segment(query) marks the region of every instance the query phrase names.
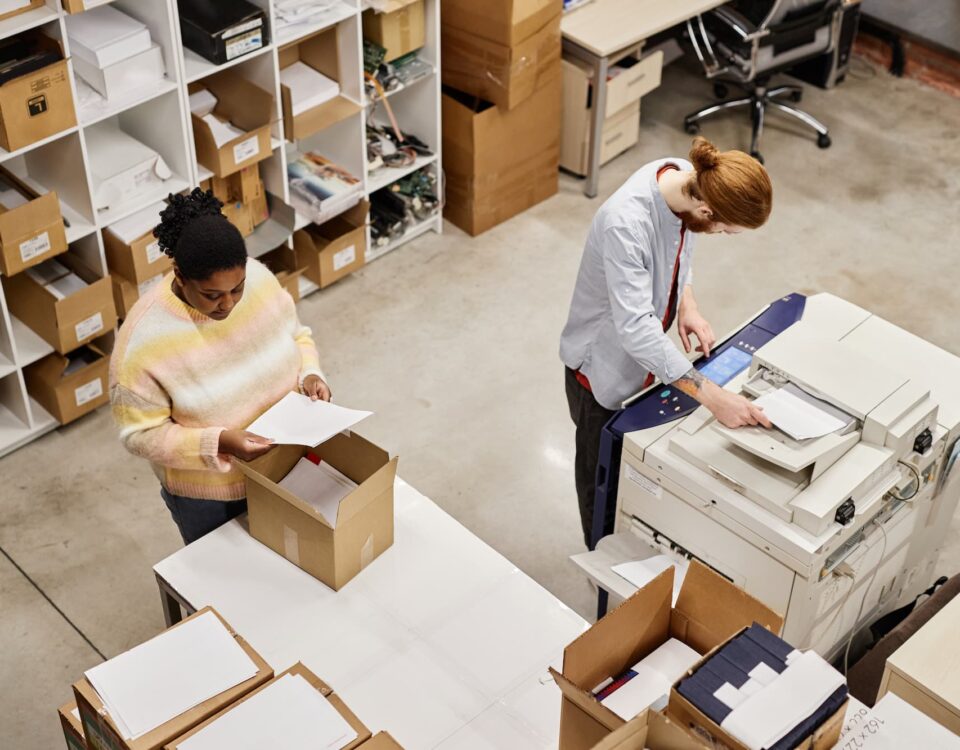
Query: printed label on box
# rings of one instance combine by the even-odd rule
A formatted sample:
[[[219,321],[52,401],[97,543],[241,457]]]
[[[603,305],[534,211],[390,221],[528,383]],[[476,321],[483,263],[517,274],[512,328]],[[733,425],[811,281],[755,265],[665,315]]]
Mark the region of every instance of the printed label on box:
[[[263,46],[263,37],[261,29],[241,35],[225,43],[225,47],[226,57],[228,61],[253,51],[259,49]]]
[[[255,156],[259,153],[259,148],[258,137],[254,136],[245,140],[234,146],[233,150],[234,162],[238,164],[246,160]]]
[[[103,387],[101,379],[98,378],[75,389],[75,393],[76,405],[79,407],[99,397],[103,394]]]
[[[627,478],[641,488],[645,492],[658,498],[662,498],[662,487],[658,484],[639,472],[633,467],[627,464],[626,471]]]
[[[79,342],[92,336],[104,329],[102,314],[98,312],[92,316],[76,324],[75,329],[76,337]]]
[[[157,262],[164,254],[160,248],[158,240],[149,244],[146,248],[146,252],[147,262],[150,264]]]
[[[334,254],[333,261],[333,270],[336,272],[355,262],[356,258],[356,249],[355,245],[351,245]]]
[[[145,281],[141,282],[138,286],[138,292],[139,296],[142,296],[155,286],[161,282],[163,278],[163,274],[159,274]]]
[[[51,249],[51,245],[48,232],[43,232],[35,237],[25,241],[20,244],[20,252],[22,261],[27,262],[38,256],[47,252]]]
[[[232,27],[224,31],[222,36],[225,40],[249,30],[261,28],[263,22],[263,18],[257,18],[252,20]]]

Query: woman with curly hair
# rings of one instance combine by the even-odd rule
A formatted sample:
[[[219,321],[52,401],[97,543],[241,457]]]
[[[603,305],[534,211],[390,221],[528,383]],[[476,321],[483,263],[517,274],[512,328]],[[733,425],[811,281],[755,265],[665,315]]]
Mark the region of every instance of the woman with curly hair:
[[[271,450],[271,441],[243,428],[294,388],[315,399],[331,399],[309,328],[300,325],[293,300],[266,267],[247,256],[242,234],[221,214],[222,204],[210,193],[195,189],[189,196],[171,195],[154,233],[162,250],[173,259],[173,273],[136,302],[120,330],[111,362],[110,393],[114,417],[126,450],[150,461],[161,483],[161,494],[187,545],[246,510],[244,478],[231,459],[250,460]]]

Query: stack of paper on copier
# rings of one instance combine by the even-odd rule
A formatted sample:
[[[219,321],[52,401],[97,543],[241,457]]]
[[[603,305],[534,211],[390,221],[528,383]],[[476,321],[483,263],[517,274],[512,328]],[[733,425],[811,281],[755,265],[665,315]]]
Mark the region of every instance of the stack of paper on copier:
[[[786,750],[797,745],[831,717],[848,698],[844,677],[812,651],[800,652],[758,624],[754,624],[740,635],[725,644],[677,687],[678,692],[733,737],[752,750]]]
[[[294,116],[298,115],[338,96],[340,92],[340,87],[338,83],[301,61],[280,70],[280,82],[289,89],[292,103],[292,112]]]
[[[209,612],[164,632],[152,639],[86,672],[85,676],[100,697],[108,714],[125,739],[138,738],[207,700],[255,676],[258,668],[214,613]]]
[[[357,733],[323,695],[300,675],[286,674],[232,709],[194,735],[179,744],[179,750],[261,750],[265,748],[281,748],[285,750],[339,750],[357,739]]]
[[[357,488],[357,484],[326,462],[305,457],[300,459],[291,471],[278,484],[295,496],[303,500],[320,513],[332,528],[336,528],[337,514],[340,502]]]

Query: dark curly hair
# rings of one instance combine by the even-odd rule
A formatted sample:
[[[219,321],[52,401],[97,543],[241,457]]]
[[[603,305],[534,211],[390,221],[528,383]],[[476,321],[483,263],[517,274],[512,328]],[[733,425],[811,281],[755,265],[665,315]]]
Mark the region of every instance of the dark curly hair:
[[[247,255],[244,240],[238,229],[221,213],[222,203],[210,192],[196,188],[188,195],[169,195],[169,205],[160,213],[160,223],[153,232],[162,251],[174,260],[181,275],[185,278],[195,280],[205,280],[215,272],[246,265]]]

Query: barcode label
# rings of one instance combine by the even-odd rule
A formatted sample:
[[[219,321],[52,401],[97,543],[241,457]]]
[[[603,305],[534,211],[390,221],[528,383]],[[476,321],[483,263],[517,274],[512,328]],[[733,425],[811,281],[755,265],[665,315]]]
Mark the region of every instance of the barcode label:
[[[233,149],[234,162],[238,164],[246,160],[255,156],[259,153],[259,144],[257,135],[236,144]]]
[[[75,329],[76,337],[78,341],[82,341],[100,332],[104,327],[102,314],[99,312],[76,324]]]
[[[51,249],[51,245],[48,232],[43,232],[35,237],[21,243],[19,247],[22,261],[27,262],[47,252]]]
[[[157,262],[164,255],[159,246],[159,242],[155,241],[150,244],[146,247],[146,252],[147,262],[150,264]]]
[[[79,407],[99,397],[103,394],[103,385],[101,379],[98,378],[75,389],[75,393],[76,405]]]
[[[356,249],[355,245],[351,245],[334,254],[333,261],[333,270],[336,272],[355,262],[356,258]]]
[[[258,29],[256,31],[252,31],[225,42],[225,47],[227,62],[243,55],[261,48],[263,45],[263,37],[262,30]]]

